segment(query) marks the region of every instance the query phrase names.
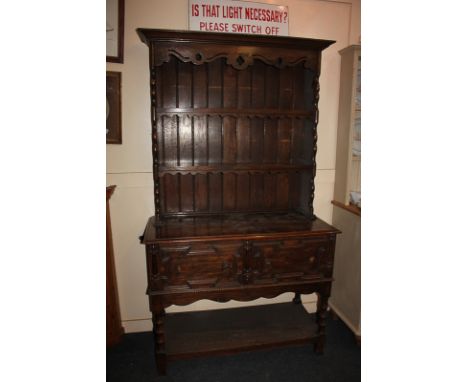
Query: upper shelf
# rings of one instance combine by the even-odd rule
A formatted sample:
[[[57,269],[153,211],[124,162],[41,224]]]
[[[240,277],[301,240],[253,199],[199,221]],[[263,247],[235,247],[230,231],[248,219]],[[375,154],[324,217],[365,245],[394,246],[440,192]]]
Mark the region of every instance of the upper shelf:
[[[282,172],[306,170],[312,170],[315,166],[311,164],[252,164],[248,163],[244,164],[224,164],[219,164],[202,165],[190,166],[159,166],[159,172],[160,176],[167,174],[196,174],[198,173],[203,174],[207,173],[246,172],[254,173],[271,172],[271,173],[278,172]]]
[[[245,117],[276,118],[283,117],[294,118],[314,118],[315,114],[312,110],[292,109],[282,109],[248,108],[244,109],[234,108],[157,108],[156,112],[158,116],[190,115],[204,116],[213,115],[222,116]]]

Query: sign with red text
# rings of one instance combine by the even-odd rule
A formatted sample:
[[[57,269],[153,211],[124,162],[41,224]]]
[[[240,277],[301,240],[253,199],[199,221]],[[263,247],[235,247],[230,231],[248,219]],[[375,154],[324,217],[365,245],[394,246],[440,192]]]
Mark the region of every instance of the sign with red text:
[[[252,34],[289,36],[289,16],[288,7],[262,3],[228,0],[189,0],[189,26],[190,30],[210,32]]]

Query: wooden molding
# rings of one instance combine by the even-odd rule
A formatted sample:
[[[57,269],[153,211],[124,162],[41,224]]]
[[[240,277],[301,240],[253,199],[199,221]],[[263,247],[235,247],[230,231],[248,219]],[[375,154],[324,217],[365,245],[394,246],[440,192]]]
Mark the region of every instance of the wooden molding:
[[[353,205],[346,205],[340,202],[333,200],[331,203],[336,206],[341,208],[356,215],[360,217],[361,215],[361,208],[358,207]]]

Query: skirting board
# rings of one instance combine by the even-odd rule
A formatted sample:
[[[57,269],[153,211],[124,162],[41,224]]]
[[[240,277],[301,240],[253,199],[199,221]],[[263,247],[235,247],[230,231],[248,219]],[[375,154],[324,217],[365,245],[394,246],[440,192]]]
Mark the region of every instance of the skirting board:
[[[342,320],[355,335],[356,337],[360,337],[361,335],[360,328],[356,328],[346,317],[341,311],[334,306],[332,302],[329,301],[328,305],[331,310]]]

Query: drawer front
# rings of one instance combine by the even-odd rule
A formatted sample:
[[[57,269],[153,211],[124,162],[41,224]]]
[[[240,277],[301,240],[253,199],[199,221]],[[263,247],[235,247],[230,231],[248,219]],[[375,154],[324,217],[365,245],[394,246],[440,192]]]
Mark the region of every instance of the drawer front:
[[[333,260],[333,254],[330,248],[329,241],[323,238],[318,239],[288,239],[253,243],[253,250],[261,260],[262,267],[255,267],[260,271],[255,276],[255,282],[267,282],[271,281],[276,282],[294,280],[310,280],[332,276]]]
[[[184,246],[160,246],[159,253],[159,260],[158,265],[165,280],[165,285],[176,286],[185,286],[191,288],[214,287],[221,283],[231,282],[235,281],[235,276],[237,272],[235,256],[238,250],[242,245],[242,242],[217,242],[213,243],[195,243]]]
[[[176,288],[218,288],[248,284],[276,284],[284,282],[313,280],[332,276],[333,260],[333,242],[326,237],[317,238],[280,239],[270,240],[250,240],[207,242],[197,242],[181,245],[160,245],[154,253],[150,255],[149,270],[152,289]]]

